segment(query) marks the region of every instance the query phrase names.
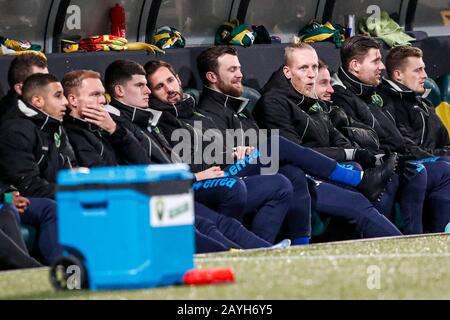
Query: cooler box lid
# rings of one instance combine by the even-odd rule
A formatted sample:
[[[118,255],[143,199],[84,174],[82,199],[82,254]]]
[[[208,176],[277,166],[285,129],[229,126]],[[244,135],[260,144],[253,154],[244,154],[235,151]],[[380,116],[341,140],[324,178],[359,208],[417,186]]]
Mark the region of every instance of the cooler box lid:
[[[68,170],[63,170],[58,173],[57,182],[60,186],[71,186],[83,184],[112,184],[137,183],[154,182],[172,180],[192,180],[193,176],[188,166],[184,164],[159,164],[155,165],[124,166],[110,167],[79,168]]]

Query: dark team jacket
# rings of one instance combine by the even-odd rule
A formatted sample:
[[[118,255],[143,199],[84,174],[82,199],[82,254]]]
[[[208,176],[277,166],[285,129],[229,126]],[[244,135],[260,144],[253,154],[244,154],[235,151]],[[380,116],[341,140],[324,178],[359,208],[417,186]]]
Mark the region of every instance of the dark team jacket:
[[[98,166],[113,166],[127,164],[148,164],[148,158],[144,150],[132,133],[125,128],[121,124],[117,124],[117,130],[111,135],[97,126],[80,119],[68,115],[64,119],[63,125],[67,133],[70,142],[73,147],[79,165],[87,167]]]
[[[327,102],[322,101],[322,107],[328,115],[334,127],[340,132],[356,147],[363,148],[375,151],[379,150],[380,145],[376,131],[369,126],[362,123],[347,115],[345,111],[331,101]]]
[[[51,117],[38,109],[19,100],[17,110],[4,121],[0,128],[0,180],[17,187],[21,194],[28,197],[43,197],[54,198],[56,177],[59,170],[77,166],[73,150],[60,121]]]
[[[135,107],[123,104],[115,99],[112,99],[111,104],[106,106],[107,109],[114,121],[122,126],[132,133],[143,149],[148,159],[148,163],[164,164],[165,163],[171,163],[177,159],[171,156],[171,147],[160,131],[158,122],[161,116],[161,112],[149,108],[145,109]]]
[[[278,71],[274,72],[269,80],[261,91],[262,96],[254,110],[253,114],[258,124],[261,128],[274,129],[280,129],[280,135],[294,142],[314,149],[338,161],[346,161],[344,148],[354,148],[355,146],[335,128],[331,121],[329,113],[331,110],[325,103],[305,96],[296,90],[285,76],[281,67]]]
[[[216,128],[220,130],[224,136],[231,133],[226,133],[227,130],[243,131],[249,133],[247,137],[246,136],[237,134],[240,139],[235,139],[235,146],[245,146],[254,145],[256,141],[251,141],[250,133],[259,133],[259,127],[251,114],[246,109],[249,100],[243,97],[233,97],[214,90],[205,86],[200,97],[197,109],[200,113],[209,118],[213,121]]]
[[[348,116],[374,129],[379,138],[381,150],[389,151],[395,151],[401,153],[406,153],[408,148],[411,143],[405,139],[397,128],[392,114],[388,109],[383,107],[382,99],[376,91],[376,88],[362,83],[354,76],[344,71],[341,66],[338,72],[332,78],[333,87],[335,91],[332,96],[332,100],[338,105],[345,110]]]
[[[384,79],[379,88],[379,92],[384,101],[384,105],[390,110],[394,117],[398,128],[402,135],[412,141],[418,146],[427,151],[436,155],[450,155],[449,137],[448,132],[440,119],[437,115],[431,102],[421,96],[403,85],[393,80]]]
[[[226,134],[219,130],[212,119],[198,112],[195,107],[195,101],[192,96],[185,94],[181,102],[174,104],[166,104],[153,97],[150,101],[150,105],[155,109],[162,113],[159,125],[166,139],[170,142],[174,152],[186,163],[189,163],[193,172],[197,172],[205,170],[213,165],[225,163],[225,156],[232,156],[234,143],[230,141],[230,146],[226,142]]]

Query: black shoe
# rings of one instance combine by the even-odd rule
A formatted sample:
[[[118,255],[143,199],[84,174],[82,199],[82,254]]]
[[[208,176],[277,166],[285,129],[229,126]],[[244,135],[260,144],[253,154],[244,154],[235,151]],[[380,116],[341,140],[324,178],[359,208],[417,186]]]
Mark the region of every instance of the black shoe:
[[[386,185],[390,178],[395,172],[398,157],[397,153],[391,153],[390,155],[386,156],[383,163],[377,167],[368,169],[364,171],[363,177],[361,183],[355,188],[358,190],[368,198],[371,202],[379,200],[380,196],[384,191]]]

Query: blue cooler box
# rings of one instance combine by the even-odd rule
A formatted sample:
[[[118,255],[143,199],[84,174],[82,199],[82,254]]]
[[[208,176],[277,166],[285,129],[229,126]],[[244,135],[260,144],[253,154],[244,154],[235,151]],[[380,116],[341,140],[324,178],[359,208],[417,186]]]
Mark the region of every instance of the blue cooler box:
[[[93,290],[104,289],[123,289],[144,288],[181,283],[183,275],[186,271],[193,268],[194,240],[194,211],[192,185],[192,176],[187,165],[177,164],[159,165],[86,168],[61,171],[58,176],[58,191],[56,196],[58,212],[59,240],[66,254],[75,255],[83,264],[87,272],[89,288]]]

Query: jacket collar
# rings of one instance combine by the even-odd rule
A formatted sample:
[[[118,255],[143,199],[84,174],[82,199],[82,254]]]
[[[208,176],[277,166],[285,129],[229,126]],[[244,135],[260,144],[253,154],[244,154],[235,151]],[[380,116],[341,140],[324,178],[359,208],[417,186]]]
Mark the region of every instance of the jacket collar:
[[[411,102],[413,101],[424,110],[428,112],[427,108],[431,104],[427,99],[426,101],[426,96],[428,96],[429,92],[426,92],[422,95],[410,89],[404,85],[396,81],[391,79],[387,79],[383,78],[383,82],[381,86],[383,90],[386,90],[391,93],[397,96],[402,100],[407,99]]]
[[[204,89],[202,93],[202,98],[208,98],[213,100],[219,104],[224,106],[224,108],[228,108],[232,109],[236,113],[240,113],[244,110],[248,103],[249,99],[242,97],[235,97],[222,93],[204,85]]]
[[[59,131],[62,121],[52,117],[46,113],[38,109],[33,106],[26,103],[20,99],[18,101],[18,108],[21,113],[23,117],[27,118],[31,120],[43,131],[52,133]]]
[[[350,73],[346,71],[340,66],[338,72],[333,75],[332,80],[332,86],[340,86],[347,90],[349,90],[355,94],[355,95],[364,97],[369,96],[373,94],[376,88],[375,86],[365,84],[360,81],[357,77]]]
[[[382,87],[386,89],[390,92],[398,96],[402,99],[405,97],[414,98],[419,98],[420,100],[421,95],[418,94],[404,85],[392,79],[384,78],[383,77]]]
[[[143,126],[147,127],[150,126],[155,127],[157,126],[162,113],[161,111],[155,110],[151,108],[144,109],[124,104],[113,98],[110,105],[106,105],[105,107],[107,111],[119,117],[123,117],[135,124],[139,126]]]
[[[174,117],[183,119],[187,119],[192,117],[195,111],[195,102],[194,98],[190,95],[185,93],[183,94],[183,98],[180,102],[171,104],[165,103],[151,96],[150,105],[155,109],[159,112],[167,112],[174,116]]]

